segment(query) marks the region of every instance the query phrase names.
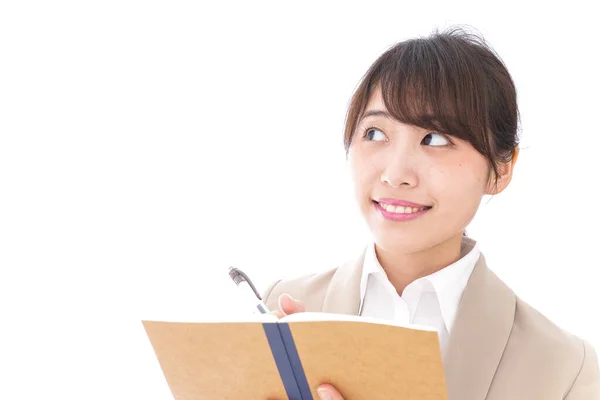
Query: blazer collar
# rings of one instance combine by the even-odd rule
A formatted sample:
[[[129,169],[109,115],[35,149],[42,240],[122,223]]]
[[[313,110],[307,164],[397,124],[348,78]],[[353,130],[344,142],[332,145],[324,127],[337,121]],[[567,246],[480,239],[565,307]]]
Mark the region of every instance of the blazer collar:
[[[465,288],[444,356],[444,366],[449,400],[484,400],[486,396],[510,335],[514,321],[516,302],[516,296],[494,273],[487,268],[485,257],[481,253]],[[355,259],[340,266],[334,274],[325,295],[322,312],[359,315],[360,299],[360,281],[366,248]]]

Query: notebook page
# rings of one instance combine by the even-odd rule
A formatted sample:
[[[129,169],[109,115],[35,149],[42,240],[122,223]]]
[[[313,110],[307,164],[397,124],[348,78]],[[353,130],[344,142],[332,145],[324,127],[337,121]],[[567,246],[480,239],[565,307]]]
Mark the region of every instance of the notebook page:
[[[430,331],[436,331],[435,328],[416,324],[402,324],[397,322],[386,320],[367,317],[343,314],[339,314],[318,312],[304,312],[300,313],[296,313],[285,316],[278,321],[283,322],[304,322],[327,321],[340,321],[379,324],[393,326],[397,326],[414,329]]]
[[[182,318],[162,317],[156,318],[157,316],[142,318],[141,321],[159,321],[168,322],[191,323],[254,323],[278,322],[278,317],[268,313],[266,314],[243,314],[229,315],[225,314],[216,316],[212,315],[204,318],[201,316],[198,318]]]

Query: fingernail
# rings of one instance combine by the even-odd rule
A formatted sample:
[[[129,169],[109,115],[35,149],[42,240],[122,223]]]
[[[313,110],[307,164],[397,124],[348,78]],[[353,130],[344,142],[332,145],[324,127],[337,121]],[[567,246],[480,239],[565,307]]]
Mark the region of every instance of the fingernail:
[[[317,390],[320,400],[333,400],[333,397],[331,393],[326,389],[319,389]]]

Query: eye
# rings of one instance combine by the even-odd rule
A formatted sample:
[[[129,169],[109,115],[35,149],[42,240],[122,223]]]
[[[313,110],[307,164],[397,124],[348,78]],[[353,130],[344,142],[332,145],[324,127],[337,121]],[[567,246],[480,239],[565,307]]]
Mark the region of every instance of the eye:
[[[376,128],[369,128],[365,131],[364,138],[370,141],[380,141],[385,140],[385,135],[380,129]]]
[[[452,144],[446,136],[442,134],[435,132],[430,132],[424,137],[423,142],[423,144],[430,146],[439,147],[447,146]]]

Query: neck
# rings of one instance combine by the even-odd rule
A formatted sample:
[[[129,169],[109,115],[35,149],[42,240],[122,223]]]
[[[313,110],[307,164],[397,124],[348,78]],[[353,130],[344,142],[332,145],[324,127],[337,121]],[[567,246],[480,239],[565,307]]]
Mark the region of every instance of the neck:
[[[397,292],[400,296],[409,284],[420,278],[434,273],[459,260],[462,238],[461,234],[437,245],[414,253],[405,253],[400,250],[391,248],[386,250],[375,244],[375,250],[377,258]]]

